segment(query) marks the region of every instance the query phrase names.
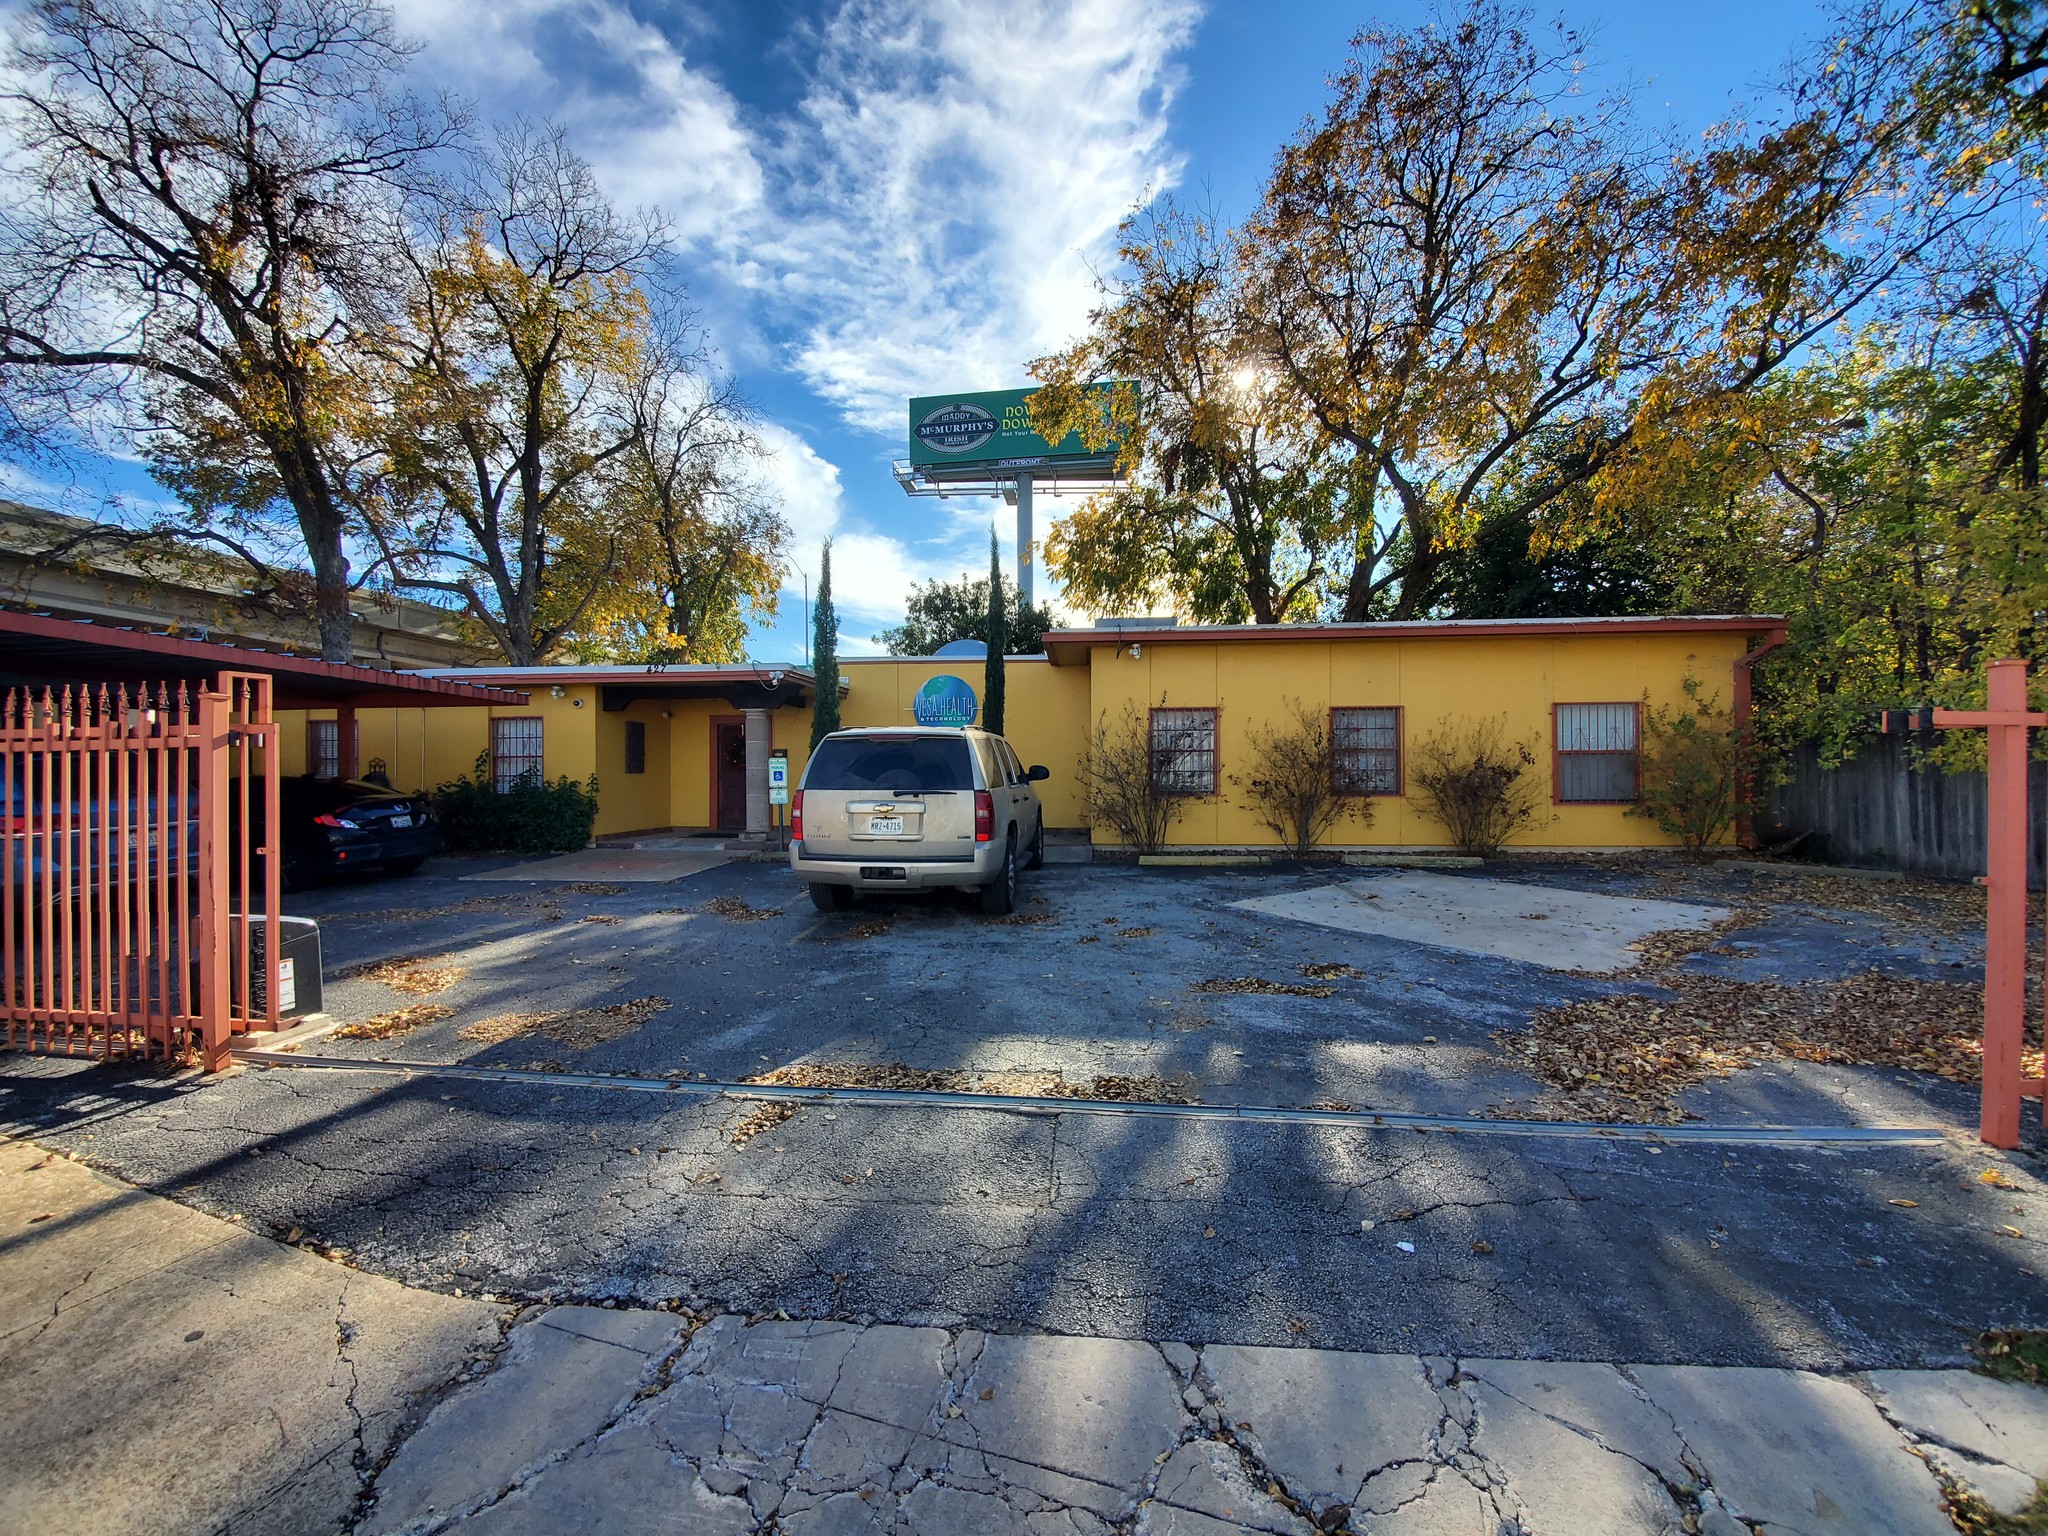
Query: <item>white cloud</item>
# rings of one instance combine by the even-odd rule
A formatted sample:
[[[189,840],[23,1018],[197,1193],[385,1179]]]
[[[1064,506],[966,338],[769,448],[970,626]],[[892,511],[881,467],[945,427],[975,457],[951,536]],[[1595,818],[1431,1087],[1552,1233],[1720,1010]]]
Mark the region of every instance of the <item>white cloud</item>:
[[[763,193],[763,175],[735,101],[713,77],[689,64],[676,37],[636,18],[615,0],[496,0],[480,7],[471,0],[397,0],[400,28],[426,45],[415,69],[436,84],[481,103],[483,119],[520,114],[562,125],[612,197],[625,205],[660,206],[685,244],[729,245],[755,218]]]
[[[822,540],[832,537],[835,604],[864,633],[882,623],[901,620],[911,583],[956,575],[961,568],[949,537],[908,542],[893,536],[852,527],[847,519],[840,470],[791,428],[770,421],[758,429],[767,452],[759,473],[791,526],[791,569],[783,591],[793,597],[802,592],[805,577],[815,594]]]
[[[782,220],[758,252],[753,281],[802,318],[792,361],[811,387],[861,427],[900,436],[904,397],[917,392],[1019,383],[1028,358],[1069,338],[1083,322],[1094,297],[1094,271],[1113,260],[1115,226],[1136,202],[1173,180],[1180,167],[1166,147],[1166,106],[1180,79],[1172,61],[1198,15],[1190,0],[1109,0],[992,6],[965,0],[850,0],[826,26],[811,88],[772,160]]]
[[[1167,107],[1181,80],[1175,57],[1198,19],[1198,0],[844,0],[816,29],[801,97],[779,113],[743,112],[731,92],[689,57],[700,23],[685,7],[664,10],[662,27],[635,18],[621,0],[503,0],[483,8],[463,0],[399,0],[400,24],[428,44],[416,67],[426,78],[482,101],[485,117],[516,111],[559,121],[616,198],[661,206],[672,218],[702,301],[723,289],[713,322],[729,350],[757,355],[756,326],[783,337],[782,358],[855,426],[900,439],[904,398],[912,393],[1021,383],[1027,360],[1074,335],[1095,299],[1094,272],[1113,261],[1115,226],[1134,204],[1175,180],[1180,164],[1167,145]]]

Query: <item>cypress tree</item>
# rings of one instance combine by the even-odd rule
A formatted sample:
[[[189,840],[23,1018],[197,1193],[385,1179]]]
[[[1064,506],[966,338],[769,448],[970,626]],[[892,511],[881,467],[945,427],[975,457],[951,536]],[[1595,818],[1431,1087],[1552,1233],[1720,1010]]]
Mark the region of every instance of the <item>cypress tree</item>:
[[[1005,652],[1007,647],[1006,618],[996,530],[990,527],[991,563],[987,620],[987,650],[982,717],[983,728],[998,735],[1004,733],[1005,693]]]
[[[816,690],[814,699],[811,741],[813,749],[827,735],[840,728],[839,671],[837,652],[838,626],[831,595],[830,538],[823,543],[818,594],[814,614],[812,667]]]

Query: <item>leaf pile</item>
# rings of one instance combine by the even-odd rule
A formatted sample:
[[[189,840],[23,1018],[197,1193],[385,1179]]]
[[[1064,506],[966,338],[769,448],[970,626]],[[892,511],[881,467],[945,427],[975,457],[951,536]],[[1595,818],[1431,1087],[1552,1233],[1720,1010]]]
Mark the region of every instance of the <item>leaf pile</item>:
[[[1348,964],[1333,963],[1306,963],[1296,967],[1301,974],[1315,980],[1364,979],[1364,974]]]
[[[977,1071],[956,1068],[922,1069],[899,1063],[874,1064],[803,1062],[744,1079],[749,1083],[819,1089],[864,1088],[979,1094],[1001,1097],[1036,1097],[1189,1104],[1201,1103],[1199,1085],[1191,1073],[1182,1072],[1171,1077],[1099,1075],[1086,1082],[1070,1082],[1058,1071]]]
[[[1013,912],[990,920],[991,925],[1023,926],[1052,924],[1057,921],[1055,914],[1048,912]]]
[[[384,1040],[404,1035],[421,1026],[453,1016],[454,1010],[444,1005],[429,1003],[411,1005],[373,1017],[361,1023],[344,1026],[334,1032],[334,1039]]]
[[[1993,1330],[1981,1334],[1976,1350],[1982,1371],[1997,1378],[2048,1387],[2048,1331]]]
[[[456,963],[453,955],[409,956],[361,965],[341,973],[338,979],[375,981],[405,995],[418,997],[435,995],[446,990],[468,974],[466,967]]]
[[[1322,998],[1334,997],[1336,989],[1328,986],[1277,982],[1255,976],[1204,980],[1190,985],[1189,990],[1197,993],[1230,994],[1282,995]]]
[[[761,921],[784,916],[783,909],[756,909],[743,899],[728,895],[721,895],[703,903],[699,910],[739,922]]]
[[[522,1014],[516,1013],[494,1016],[466,1026],[456,1032],[463,1039],[488,1046],[539,1034],[578,1050],[583,1050],[627,1036],[670,1007],[669,999],[652,996],[599,1008]]]
[[[607,896],[625,894],[626,887],[615,883],[595,882],[567,882],[552,886],[552,895],[571,894]]]
[[[888,918],[871,918],[855,922],[840,933],[836,937],[843,940],[857,940],[875,937],[887,934],[892,926]]]
[[[1537,1077],[1559,1091],[1551,1104],[1514,1108],[1541,1118],[1675,1121],[1685,1117],[1676,1097],[1696,1084],[1771,1060],[1792,1059],[1829,1064],[1892,1067],[1931,1073],[1955,1082],[1975,1082],[1981,1077],[1982,986],[1866,973],[1835,981],[1797,983],[1736,982],[1668,969],[1657,979],[1676,996],[1626,992],[1541,1010],[1527,1032],[1499,1032],[1495,1038]],[[2040,1072],[2038,1018],[2026,1058],[2028,1075]]]
[[[727,1137],[733,1147],[741,1147],[762,1133],[792,1118],[801,1106],[785,1101],[777,1101],[762,1105],[733,1126]]]

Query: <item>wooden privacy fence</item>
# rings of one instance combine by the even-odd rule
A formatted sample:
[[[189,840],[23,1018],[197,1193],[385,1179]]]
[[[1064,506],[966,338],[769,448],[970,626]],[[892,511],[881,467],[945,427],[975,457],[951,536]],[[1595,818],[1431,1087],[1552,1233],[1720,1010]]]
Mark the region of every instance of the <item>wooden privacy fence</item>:
[[[1920,762],[1936,734],[1932,730],[1883,736],[1861,746],[1855,757],[1831,768],[1822,765],[1817,747],[1805,746],[1793,751],[1785,781],[1766,790],[1756,823],[1766,845],[1801,838],[1796,852],[1830,863],[1891,869],[1963,881],[1982,875],[1987,868],[1989,795],[1984,771],[1950,774]],[[2025,839],[2029,881],[2037,890],[2044,885],[2044,848],[2048,848],[2048,761],[2028,763],[2030,823]]]
[[[7,690],[0,698],[0,819],[6,855],[0,870],[0,1042],[18,1049],[75,1055],[202,1061],[209,1071],[225,1066],[234,1032],[279,1028],[278,946],[279,882],[278,734],[268,676],[223,671],[212,688],[150,683]]]

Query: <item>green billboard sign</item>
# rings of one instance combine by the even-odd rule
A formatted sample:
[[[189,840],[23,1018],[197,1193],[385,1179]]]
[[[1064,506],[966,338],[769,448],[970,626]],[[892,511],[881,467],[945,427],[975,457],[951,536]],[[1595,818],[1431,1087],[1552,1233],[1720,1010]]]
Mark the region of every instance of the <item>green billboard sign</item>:
[[[1114,449],[1090,449],[1076,431],[1051,444],[1032,428],[1028,401],[1036,390],[1022,389],[916,397],[909,402],[910,465],[917,468],[945,469],[972,465],[995,469],[1026,469],[1042,465],[1052,468],[1082,460],[1100,460],[1113,456]],[[1114,386],[1103,382],[1090,388],[1105,392]]]

